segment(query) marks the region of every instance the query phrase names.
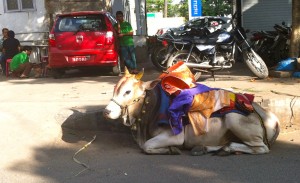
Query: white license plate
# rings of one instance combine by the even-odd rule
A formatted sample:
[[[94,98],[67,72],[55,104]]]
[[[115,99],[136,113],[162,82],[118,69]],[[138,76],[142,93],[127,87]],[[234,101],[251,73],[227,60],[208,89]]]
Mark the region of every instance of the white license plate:
[[[90,56],[74,56],[76,57],[72,57],[72,61],[75,62],[84,62],[89,60],[90,58]]]

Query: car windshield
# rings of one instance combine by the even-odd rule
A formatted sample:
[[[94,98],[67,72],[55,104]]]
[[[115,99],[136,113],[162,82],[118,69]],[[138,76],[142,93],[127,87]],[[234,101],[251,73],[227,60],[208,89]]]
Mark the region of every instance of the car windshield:
[[[182,28],[198,28],[208,26],[213,26],[226,23],[225,21],[220,18],[198,18],[191,20],[180,26]]]
[[[88,31],[105,31],[107,28],[105,22],[104,17],[100,15],[85,15],[83,16],[67,16],[61,17],[58,19],[58,23],[56,27],[56,31],[59,32],[69,32]]]
[[[205,26],[205,19],[195,19],[195,20],[188,22],[186,25],[190,27],[201,27]]]

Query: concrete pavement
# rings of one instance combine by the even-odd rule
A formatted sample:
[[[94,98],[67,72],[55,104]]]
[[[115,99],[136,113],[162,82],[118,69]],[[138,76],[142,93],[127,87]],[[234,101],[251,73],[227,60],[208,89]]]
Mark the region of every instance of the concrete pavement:
[[[22,80],[16,79],[8,79],[2,76],[0,78],[0,125],[1,137],[0,144],[2,148],[0,152],[0,182],[51,182],[76,182],[77,174],[83,168],[72,160],[72,155],[86,143],[92,139],[91,132],[98,133],[98,138],[105,139],[109,142],[116,142],[129,153],[140,153],[130,137],[128,129],[115,122],[110,122],[103,119],[101,113],[112,96],[113,88],[119,77],[101,75],[87,75],[70,72],[67,78],[59,79],[45,78],[35,79],[31,78]],[[282,131],[278,139],[296,145],[300,145],[300,135],[299,131],[300,117],[300,79],[290,78],[270,78],[263,80],[256,80],[242,63],[237,63],[233,69],[216,73],[216,82],[208,75],[204,75],[197,81],[209,86],[225,88],[240,92],[255,93],[255,100],[271,110],[280,118]],[[160,74],[149,62],[139,63],[139,68],[145,68],[144,81],[156,78]],[[113,151],[118,156],[118,148],[110,143],[106,143]],[[97,152],[107,151],[107,147],[100,147]],[[120,134],[113,134],[109,132],[117,132]],[[97,158],[88,162],[97,161]],[[134,148],[128,150],[128,146]],[[107,138],[113,136],[111,140]]]

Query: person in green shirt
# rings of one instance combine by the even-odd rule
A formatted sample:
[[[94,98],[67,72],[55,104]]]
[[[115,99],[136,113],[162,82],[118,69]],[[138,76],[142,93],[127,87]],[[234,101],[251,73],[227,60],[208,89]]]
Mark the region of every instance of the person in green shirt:
[[[116,14],[116,18],[118,22],[114,26],[118,35],[120,47],[122,61],[126,62],[125,63],[125,66],[128,68],[131,73],[136,74],[138,73],[137,68],[135,50],[133,36],[133,31],[132,27],[130,23],[126,21],[124,21],[124,16],[122,11],[117,11]]]
[[[13,76],[23,78],[28,78],[30,73],[33,66],[33,64],[29,62],[29,57],[32,51],[32,47],[28,46],[24,46],[23,49],[24,50],[13,57],[11,62],[10,65],[10,69],[12,72]]]

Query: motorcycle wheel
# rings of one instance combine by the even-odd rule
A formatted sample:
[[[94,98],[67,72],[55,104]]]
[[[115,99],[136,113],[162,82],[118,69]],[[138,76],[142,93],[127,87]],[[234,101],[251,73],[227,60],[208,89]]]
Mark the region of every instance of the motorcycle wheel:
[[[167,66],[166,68],[166,62],[167,62],[166,60],[164,64],[163,62],[166,58],[167,52],[167,48],[163,46],[158,46],[158,47],[154,49],[152,54],[151,55],[151,60],[154,66],[160,71],[166,70]]]
[[[271,46],[269,45],[263,45],[260,49],[255,52],[263,59],[265,63],[268,67],[272,67],[274,65],[273,60],[274,60],[273,56],[274,57],[270,52],[271,51],[267,49]]]
[[[167,62],[167,68],[168,68],[180,61],[187,62],[187,60],[186,60],[189,53],[189,51],[187,50],[181,50],[176,52],[171,56],[170,57]],[[200,60],[200,59],[195,53],[191,53],[190,57],[189,58],[188,62],[194,63],[198,63]],[[202,73],[191,68],[190,69],[191,71],[194,75],[196,81],[200,78],[201,74]]]
[[[244,51],[243,56],[244,60],[246,63],[248,67],[258,78],[263,79],[267,78],[269,73],[266,65],[262,58],[252,49],[251,49],[247,51]]]

